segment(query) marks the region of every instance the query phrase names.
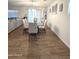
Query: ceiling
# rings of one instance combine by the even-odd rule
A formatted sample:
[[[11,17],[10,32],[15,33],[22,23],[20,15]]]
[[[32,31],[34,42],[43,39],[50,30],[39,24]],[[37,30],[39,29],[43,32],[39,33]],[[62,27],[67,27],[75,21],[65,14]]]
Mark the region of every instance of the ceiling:
[[[52,2],[57,1],[55,0],[8,0],[8,6],[32,6],[36,7],[34,6],[41,7],[46,7],[47,6]]]

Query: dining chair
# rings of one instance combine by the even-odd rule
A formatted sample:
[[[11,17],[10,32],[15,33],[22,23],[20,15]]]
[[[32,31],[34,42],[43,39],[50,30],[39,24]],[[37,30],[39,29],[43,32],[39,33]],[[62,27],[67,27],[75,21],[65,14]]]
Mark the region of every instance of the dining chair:
[[[43,30],[46,34],[46,29],[45,28],[47,20],[41,21],[41,24],[39,26],[39,30]]]
[[[25,18],[22,19],[23,25],[23,33],[25,33],[28,29],[29,23],[28,25],[28,20]]]

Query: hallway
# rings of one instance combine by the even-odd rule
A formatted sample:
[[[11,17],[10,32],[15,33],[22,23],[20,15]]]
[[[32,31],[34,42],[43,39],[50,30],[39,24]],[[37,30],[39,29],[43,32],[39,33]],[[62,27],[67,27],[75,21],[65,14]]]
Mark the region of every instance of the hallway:
[[[23,35],[23,27],[21,26],[14,31],[10,33],[9,32],[8,41],[8,52],[9,50],[8,55],[9,59],[70,59],[69,53],[70,53],[69,49],[65,46],[67,45],[64,45],[64,43],[48,28],[46,28],[46,33],[41,32],[37,35],[37,39],[36,41],[33,37],[32,40],[29,40],[29,38],[28,33],[27,33]]]

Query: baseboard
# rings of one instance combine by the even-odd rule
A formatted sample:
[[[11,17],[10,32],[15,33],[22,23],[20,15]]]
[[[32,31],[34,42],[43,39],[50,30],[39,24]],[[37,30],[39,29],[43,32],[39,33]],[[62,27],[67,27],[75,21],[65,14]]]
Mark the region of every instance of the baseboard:
[[[62,37],[57,34],[53,29],[51,29],[60,39],[70,50],[70,46],[64,41]]]
[[[61,36],[59,36],[54,32],[60,39],[69,49],[71,47],[65,42]]]

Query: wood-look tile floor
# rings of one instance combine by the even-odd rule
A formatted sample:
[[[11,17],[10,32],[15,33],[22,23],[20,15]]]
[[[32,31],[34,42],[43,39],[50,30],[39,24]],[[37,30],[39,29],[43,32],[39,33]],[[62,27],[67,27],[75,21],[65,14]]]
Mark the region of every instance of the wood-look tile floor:
[[[37,39],[36,39],[33,37],[32,36],[30,40],[29,37],[28,33],[24,34],[23,33],[23,27],[22,26],[20,27],[14,31],[9,34],[8,39],[8,58],[11,59],[70,59],[70,52],[68,48],[67,49],[66,45],[64,45],[62,41],[48,28],[46,28],[46,33],[42,32],[41,32],[37,35]]]

